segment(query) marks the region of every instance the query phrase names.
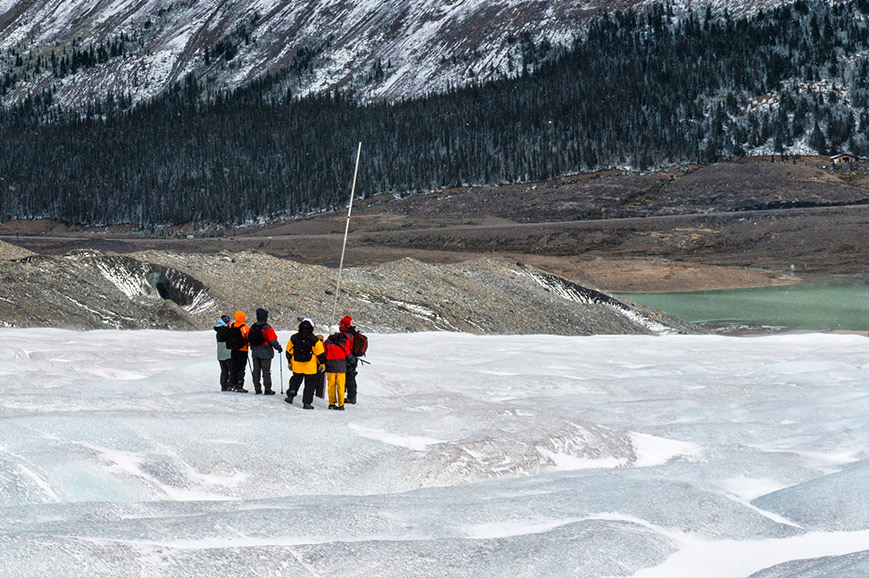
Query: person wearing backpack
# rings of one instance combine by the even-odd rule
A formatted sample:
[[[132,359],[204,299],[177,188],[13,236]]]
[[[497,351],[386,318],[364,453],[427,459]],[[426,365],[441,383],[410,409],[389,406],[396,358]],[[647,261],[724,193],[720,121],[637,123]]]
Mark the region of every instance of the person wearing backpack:
[[[285,401],[291,405],[297,395],[303,380],[305,385],[303,395],[303,409],[315,409],[312,404],[315,393],[317,382],[318,365],[325,362],[324,348],[323,344],[314,333],[313,322],[308,318],[304,318],[300,323],[297,333],[293,334],[287,344],[285,350],[289,368],[292,372]]]
[[[270,369],[275,350],[279,353],[283,351],[277,339],[275,331],[268,323],[268,311],[259,307],[256,311],[257,322],[250,327],[248,338],[252,361],[252,378],[256,394],[274,395]],[[260,383],[262,375],[262,388]]]
[[[326,355],[325,367],[329,401],[329,409],[344,411],[347,359],[350,354],[348,336],[333,326],[335,330],[324,342]]]
[[[220,379],[221,391],[230,391],[234,388],[230,384],[230,378],[232,362],[231,361],[231,351],[226,345],[227,334],[230,328],[229,325],[231,318],[227,315],[222,315],[214,327],[216,333],[217,347],[217,356],[220,367]]]
[[[346,398],[346,403],[356,404],[357,390],[357,384],[356,377],[358,373],[358,358],[364,356],[367,350],[367,337],[362,334],[352,325],[352,318],[348,315],[342,318],[339,322],[339,330],[346,336],[348,343],[348,349],[349,353],[346,359],[346,372],[345,376]]]
[[[235,311],[235,321],[227,332],[226,345],[231,351],[231,367],[230,384],[234,391],[244,393],[249,392],[244,387],[244,379],[248,356],[248,343],[247,338],[249,331],[249,327],[245,324],[246,318],[246,314],[242,311]]]

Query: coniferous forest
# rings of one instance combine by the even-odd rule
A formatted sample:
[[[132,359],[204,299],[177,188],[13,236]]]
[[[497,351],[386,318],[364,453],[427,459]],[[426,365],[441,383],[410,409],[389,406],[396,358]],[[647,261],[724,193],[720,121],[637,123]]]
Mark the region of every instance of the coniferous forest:
[[[855,0],[834,5],[802,1],[743,18],[708,11],[675,13],[667,4],[595,18],[568,48],[549,48],[547,60],[532,72],[395,104],[360,104],[336,92],[297,100],[279,92],[275,78],[267,78],[232,93],[212,95],[206,87],[188,78],[151,102],[133,107],[122,95],[92,105],[85,111],[59,111],[47,92],[0,113],[0,219],[45,217],[82,225],[130,223],[142,229],[181,222],[238,223],[264,217],[297,214],[345,203],[349,192],[358,141],[364,144],[357,191],[364,196],[387,192],[404,194],[448,186],[533,180],[614,166],[645,170],[686,162],[704,163],[765,151],[869,154],[869,0]]]

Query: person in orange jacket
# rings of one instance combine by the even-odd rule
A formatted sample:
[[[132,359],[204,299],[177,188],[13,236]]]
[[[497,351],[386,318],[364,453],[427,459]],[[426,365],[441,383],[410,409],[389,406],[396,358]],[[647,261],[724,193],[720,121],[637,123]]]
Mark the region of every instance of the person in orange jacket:
[[[245,324],[246,318],[246,314],[242,311],[235,311],[235,320],[227,334],[226,343],[227,347],[231,350],[231,358],[232,364],[231,368],[230,383],[233,387],[233,391],[245,393],[249,392],[244,387],[244,380],[248,356],[248,339],[249,327]]]

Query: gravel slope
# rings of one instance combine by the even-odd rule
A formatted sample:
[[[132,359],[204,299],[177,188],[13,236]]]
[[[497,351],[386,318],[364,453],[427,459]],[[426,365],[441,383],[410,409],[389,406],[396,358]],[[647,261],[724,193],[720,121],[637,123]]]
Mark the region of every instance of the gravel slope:
[[[271,323],[280,330],[294,329],[300,316],[310,316],[322,331],[343,314],[350,314],[361,329],[373,332],[457,331],[488,334],[565,334],[569,335],[683,333],[701,332],[699,328],[645,309],[627,305],[610,296],[531,267],[495,259],[482,259],[452,264],[428,264],[409,259],[344,270],[334,318],[337,269],[304,264],[253,251],[234,253],[200,254],[148,251],[124,255],[81,250],[60,256],[34,256],[0,263],[0,323],[6,326],[44,326],[78,328],[147,328],[204,329],[212,326],[217,316],[240,309],[252,318],[257,307],[269,309]]]

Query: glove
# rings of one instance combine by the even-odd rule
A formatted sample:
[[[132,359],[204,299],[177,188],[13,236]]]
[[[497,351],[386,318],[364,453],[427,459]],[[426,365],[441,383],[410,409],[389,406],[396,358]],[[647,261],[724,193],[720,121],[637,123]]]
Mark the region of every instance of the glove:
[[[325,365],[323,364],[318,364],[318,373],[322,373],[325,372]]]

